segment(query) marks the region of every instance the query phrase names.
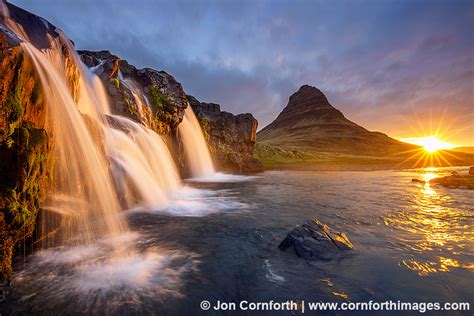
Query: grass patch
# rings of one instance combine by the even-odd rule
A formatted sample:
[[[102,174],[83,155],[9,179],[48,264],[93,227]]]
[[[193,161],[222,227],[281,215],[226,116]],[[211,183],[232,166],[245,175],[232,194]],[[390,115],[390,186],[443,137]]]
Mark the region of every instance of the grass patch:
[[[265,145],[260,143],[257,143],[254,150],[253,158],[260,160],[264,166],[266,170],[277,169],[282,169],[290,167],[302,167],[306,165],[345,165],[390,164],[395,164],[400,159],[391,157],[375,157],[361,156],[324,152],[311,152],[287,149]]]
[[[171,104],[170,100],[160,92],[158,88],[154,85],[149,86],[150,96],[150,100],[156,111],[161,110],[163,110],[166,106]]]

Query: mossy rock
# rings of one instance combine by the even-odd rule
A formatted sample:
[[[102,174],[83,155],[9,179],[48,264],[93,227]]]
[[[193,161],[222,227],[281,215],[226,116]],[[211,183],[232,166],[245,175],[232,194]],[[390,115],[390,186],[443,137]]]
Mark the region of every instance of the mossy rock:
[[[5,49],[0,35],[0,76],[3,80],[0,84],[0,281],[10,279],[12,271],[11,262],[14,245],[18,242],[32,235],[35,225],[40,203],[52,181],[53,161],[52,148],[47,133],[42,127],[46,125],[46,107],[42,87],[31,61],[23,55],[21,47],[11,47]]]

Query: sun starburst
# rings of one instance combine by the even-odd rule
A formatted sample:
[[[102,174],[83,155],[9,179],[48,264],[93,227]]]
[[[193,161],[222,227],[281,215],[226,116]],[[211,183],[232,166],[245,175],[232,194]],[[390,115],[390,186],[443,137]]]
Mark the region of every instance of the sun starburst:
[[[433,153],[439,150],[446,149],[451,149],[455,147],[455,146],[445,141],[438,139],[438,137],[433,135],[433,136],[422,137],[412,138],[402,138],[401,141],[421,146],[425,149],[424,150],[430,153]]]
[[[400,152],[395,155],[404,158],[396,165],[399,167],[419,168],[452,166],[461,162],[465,163],[465,158],[463,155],[451,150],[458,146],[447,141],[466,130],[457,124],[459,117],[447,117],[445,108],[445,111],[433,116],[433,113],[429,113],[422,118],[415,113],[409,117],[405,117],[409,130],[406,132],[417,137],[401,137],[400,141],[419,146],[407,151]]]

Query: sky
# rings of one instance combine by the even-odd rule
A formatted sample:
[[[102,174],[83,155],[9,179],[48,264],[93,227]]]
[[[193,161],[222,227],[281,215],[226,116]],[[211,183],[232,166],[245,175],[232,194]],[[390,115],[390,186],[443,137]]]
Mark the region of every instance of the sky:
[[[314,85],[324,92],[332,105],[341,110],[348,118],[370,130],[383,132],[395,138],[405,138],[437,135],[445,141],[458,145],[474,145],[474,2],[470,0],[375,0],[363,1],[245,0],[197,0],[191,1],[127,0],[9,0],[13,3],[45,18],[63,30],[75,43],[77,49],[108,50],[138,67],[147,67],[167,71],[183,84],[185,91],[201,101],[219,103],[222,109],[234,113],[251,113],[259,120],[259,129],[270,123],[287,104],[289,96],[304,84]]]

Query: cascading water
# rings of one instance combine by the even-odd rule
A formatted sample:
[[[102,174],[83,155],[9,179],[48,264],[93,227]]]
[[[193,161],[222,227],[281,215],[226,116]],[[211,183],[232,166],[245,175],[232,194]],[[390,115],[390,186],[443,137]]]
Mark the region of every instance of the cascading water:
[[[60,247],[44,249],[28,257],[22,270],[15,274],[15,291],[32,293],[30,301],[36,301],[38,306],[45,306],[71,314],[78,313],[76,307],[81,305],[81,312],[88,314],[99,314],[103,307],[111,311],[124,309],[129,313],[133,313],[136,300],[146,296],[150,300],[158,300],[164,295],[176,295],[183,272],[193,270],[194,260],[190,254],[152,247],[140,247],[139,235],[128,231],[128,226],[120,213],[122,206],[152,208],[165,207],[173,192],[181,188],[178,172],[164,141],[158,134],[142,125],[123,117],[112,115],[105,90],[99,78],[83,66],[68,39],[57,28],[58,38],[49,37],[51,49],[40,50],[32,44],[21,26],[9,18],[7,7],[0,1],[0,16],[10,30],[22,40],[22,47],[27,57],[31,59],[43,89],[48,118],[46,129],[54,143],[55,155],[55,175],[53,187],[42,208],[61,215],[62,220],[60,230]],[[77,93],[73,93],[67,75],[70,70],[77,71],[75,86]],[[48,228],[47,223],[42,223],[42,227]]]
[[[131,92],[134,98],[135,102],[137,106],[138,113],[140,118],[145,121],[145,113],[144,106],[145,106],[140,96],[140,91],[135,83],[131,79],[127,78],[123,78],[123,77],[119,71],[119,78],[120,82],[130,89]],[[148,105],[145,99],[147,107]]]
[[[108,170],[107,162],[101,148],[100,132],[102,122],[97,110],[90,108],[88,115],[80,113],[67,85],[64,74],[61,70],[62,64],[53,62],[60,57],[61,51],[57,49],[51,50],[46,53],[38,50],[32,45],[26,42],[21,45],[33,61],[43,87],[53,134],[56,150],[55,181],[53,194],[47,200],[45,208],[63,213],[67,224],[62,227],[62,237],[69,239],[73,237],[81,243],[91,242],[104,235],[118,235],[124,231],[126,225],[121,219],[119,214],[120,206]],[[96,99],[94,95],[89,95],[90,89],[82,89],[80,93],[80,104],[89,104]],[[86,87],[83,76],[81,86]]]
[[[125,199],[128,209],[134,205],[134,201],[138,199],[141,203],[143,207],[148,208],[166,205],[168,202],[168,195],[180,188],[180,181],[177,169],[167,148],[160,136],[153,131],[129,119],[120,116],[110,115],[109,118],[118,129],[109,129],[107,136],[107,150],[113,162],[113,173],[115,181]]]
[[[211,176],[215,174],[215,170],[208,147],[199,123],[191,107],[189,106],[185,109],[185,114],[182,122],[178,127],[180,138],[184,146],[184,152],[193,178],[202,178]]]
[[[77,244],[87,244],[108,236],[114,237],[124,233],[127,225],[120,215],[121,204],[127,208],[138,206],[148,208],[166,205],[169,195],[181,187],[178,172],[166,145],[159,135],[144,126],[123,117],[112,115],[104,87],[99,78],[84,67],[69,41],[60,30],[56,30],[60,37],[50,39],[51,48],[40,50],[30,43],[26,34],[21,26],[9,18],[6,6],[2,6],[2,13],[10,29],[22,39],[22,46],[25,52],[32,60],[43,88],[49,116],[49,131],[53,136],[56,152],[54,189],[43,205],[44,209],[62,214],[61,241],[73,241]],[[70,59],[78,73],[78,94],[75,100],[68,84],[65,61]],[[135,98],[140,99],[135,91]]]

